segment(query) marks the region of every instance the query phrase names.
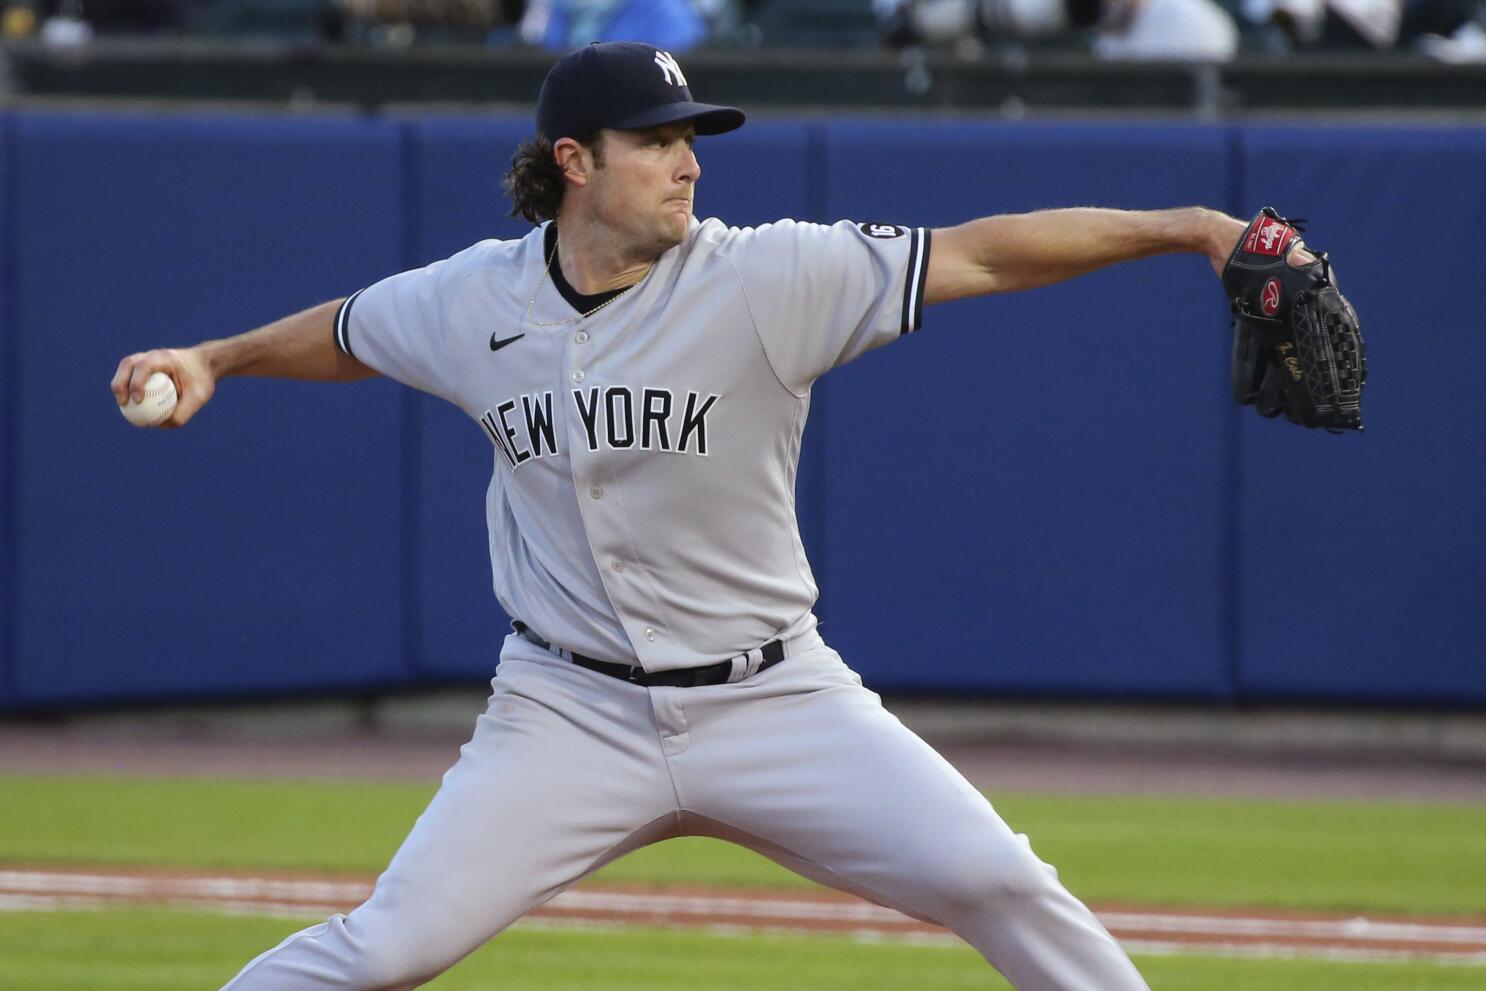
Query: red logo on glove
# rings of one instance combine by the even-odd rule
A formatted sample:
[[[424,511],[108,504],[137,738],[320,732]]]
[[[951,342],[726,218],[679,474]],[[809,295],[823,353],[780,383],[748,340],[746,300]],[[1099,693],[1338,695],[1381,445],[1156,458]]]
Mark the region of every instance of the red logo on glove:
[[[1243,247],[1246,252],[1277,257],[1282,256],[1297,237],[1297,233],[1293,227],[1266,216],[1259,218],[1246,235]]]
[[[1260,302],[1263,313],[1267,316],[1273,316],[1279,308],[1282,294],[1280,281],[1276,278],[1271,278],[1266,283],[1261,291]]]

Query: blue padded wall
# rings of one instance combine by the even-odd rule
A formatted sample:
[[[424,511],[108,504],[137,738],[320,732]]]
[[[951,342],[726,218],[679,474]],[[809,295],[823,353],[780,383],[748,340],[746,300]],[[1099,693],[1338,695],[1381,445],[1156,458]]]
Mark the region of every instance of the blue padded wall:
[[[1229,330],[1216,281],[1201,258],[1152,259],[1043,290],[930,308],[921,333],[830,374],[817,385],[799,484],[800,517],[823,595],[824,634],[876,688],[919,691],[1480,704],[1486,701],[1486,619],[1475,601],[1486,582],[1486,533],[1473,511],[1486,482],[1486,429],[1433,411],[1447,397],[1469,396],[1485,348],[1473,299],[1478,233],[1486,223],[1486,129],[755,121],[739,133],[700,141],[699,213],[750,225],[786,216],[946,226],[982,214],[1084,204],[1151,208],[1203,202],[1246,213],[1265,203],[1308,214],[1318,243],[1341,259],[1341,283],[1360,308],[1372,355],[1365,435],[1335,438],[1261,420],[1227,400]],[[520,237],[527,225],[509,218],[500,180],[529,121],[487,117],[353,118],[10,112],[0,123],[0,708],[378,687],[490,676],[506,623],[491,594],[482,498],[492,462],[487,440],[460,411],[382,380],[343,387],[235,379],[186,431],[135,431],[119,418],[105,386],[119,358],[130,350],[228,335],[450,253],[481,237]]]
[[[17,214],[12,232],[18,282],[15,424],[20,439],[17,505],[17,690],[25,704],[375,685],[406,680],[400,648],[399,405],[390,383],[331,386],[230,380],[193,424],[178,432],[134,430],[121,419],[106,388],[119,359],[129,351],[226,335],[350,291],[399,262],[400,176],[397,130],[386,122],[343,119],[19,113],[12,175]]]
[[[1300,128],[1275,126],[1248,128],[1243,143],[1244,209],[1269,204],[1308,216],[1315,243],[1339,258],[1338,280],[1361,314],[1371,373],[1364,396],[1365,434],[1334,437],[1243,417],[1240,501],[1241,687],[1247,696],[1463,703],[1486,701],[1482,593],[1486,586],[1486,528],[1481,521],[1481,494],[1486,488],[1486,425],[1446,411],[1474,394],[1486,353],[1480,313],[1480,233],[1486,226],[1486,130],[1479,128]]]
[[[827,636],[872,685],[890,689],[1218,697],[1229,694],[1224,515],[1228,463],[1223,445],[1227,335],[1219,285],[1204,260],[1187,257],[1143,261],[1048,289],[927,308],[923,331],[827,376],[826,573],[821,577]],[[991,213],[1091,204],[1148,209],[1188,203],[1222,204],[1229,182],[1226,134],[1212,127],[846,123],[830,125],[827,163],[830,215],[941,227]]]
[[[11,216],[9,162],[12,115],[0,111],[0,712],[12,703],[13,691],[13,591],[17,579],[11,535],[16,520],[11,489],[16,442],[14,413],[12,407],[11,371],[15,362],[16,336],[13,327],[13,313],[16,301],[12,270],[13,252],[15,241]]]
[[[492,593],[483,499],[492,466],[492,452],[483,432],[459,409],[422,395],[415,410],[421,467],[417,487],[421,536],[417,566],[422,573],[417,601],[421,672],[433,678],[488,676],[493,672],[501,639],[510,628]],[[532,131],[526,118],[440,117],[415,122],[417,191],[409,206],[420,231],[415,265],[443,257],[483,237],[520,238],[531,228],[525,221],[510,219],[501,181],[516,145]],[[764,124],[723,136],[698,140],[697,151],[702,170],[697,199],[699,216],[718,216],[732,224],[755,224],[783,216],[805,214],[809,201],[810,129],[800,125]],[[808,483],[802,487],[802,500],[809,501]]]

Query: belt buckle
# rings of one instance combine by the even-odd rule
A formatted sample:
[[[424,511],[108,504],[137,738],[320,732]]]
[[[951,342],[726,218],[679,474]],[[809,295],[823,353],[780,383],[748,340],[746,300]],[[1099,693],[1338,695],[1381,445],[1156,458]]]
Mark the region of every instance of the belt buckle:
[[[628,670],[625,680],[631,683],[638,684],[642,675],[644,674],[644,670],[642,666],[631,666]]]

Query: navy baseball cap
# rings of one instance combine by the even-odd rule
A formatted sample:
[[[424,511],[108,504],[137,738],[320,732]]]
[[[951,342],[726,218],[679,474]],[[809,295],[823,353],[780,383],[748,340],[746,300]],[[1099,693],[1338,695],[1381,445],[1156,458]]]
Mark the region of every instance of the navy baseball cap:
[[[746,117],[739,109],[695,102],[679,65],[670,54],[647,44],[631,42],[602,42],[585,46],[560,59],[547,75],[538,98],[536,123],[539,133],[554,143],[562,137],[586,136],[602,128],[639,129],[692,120],[699,135],[721,134],[742,126]]]

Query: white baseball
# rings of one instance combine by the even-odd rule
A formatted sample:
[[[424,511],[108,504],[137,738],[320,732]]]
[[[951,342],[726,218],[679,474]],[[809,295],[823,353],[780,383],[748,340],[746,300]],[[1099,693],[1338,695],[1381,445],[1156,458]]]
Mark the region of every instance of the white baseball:
[[[177,403],[177,392],[172,378],[164,372],[154,372],[146,382],[143,399],[137,403],[131,399],[124,405],[120,407],[120,411],[129,422],[139,427],[150,427],[158,425],[171,415]]]

